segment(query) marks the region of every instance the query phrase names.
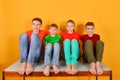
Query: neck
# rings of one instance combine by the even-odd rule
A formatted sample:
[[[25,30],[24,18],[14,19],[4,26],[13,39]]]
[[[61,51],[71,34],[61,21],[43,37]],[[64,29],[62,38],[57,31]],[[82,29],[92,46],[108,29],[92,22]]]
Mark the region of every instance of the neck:
[[[55,37],[57,35],[52,35],[52,34],[49,36]]]
[[[91,37],[94,35],[92,34],[87,35],[90,37]]]
[[[34,33],[38,33],[40,31],[38,30],[33,30]]]
[[[72,31],[68,31],[68,33],[72,34],[74,32]]]

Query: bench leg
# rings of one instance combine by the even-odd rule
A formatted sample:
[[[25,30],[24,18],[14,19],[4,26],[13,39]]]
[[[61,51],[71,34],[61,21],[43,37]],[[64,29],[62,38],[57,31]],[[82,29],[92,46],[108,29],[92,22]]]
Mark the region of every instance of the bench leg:
[[[96,80],[98,80],[98,76],[96,74]]]
[[[2,73],[2,80],[5,80],[4,71]]]
[[[23,80],[25,80],[25,75],[23,75]]]
[[[112,80],[112,71],[110,71],[110,80]]]

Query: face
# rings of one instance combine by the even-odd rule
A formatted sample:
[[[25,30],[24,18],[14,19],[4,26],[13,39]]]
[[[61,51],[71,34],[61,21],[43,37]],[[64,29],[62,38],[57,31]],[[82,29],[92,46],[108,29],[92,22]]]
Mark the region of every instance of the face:
[[[40,28],[42,25],[39,21],[34,20],[32,23],[32,27],[34,32],[38,32]]]
[[[86,31],[88,35],[88,36],[92,37],[94,33],[95,28],[93,27],[95,26],[86,26]]]
[[[68,31],[69,32],[73,32],[75,25],[73,23],[69,22],[68,22],[66,26]]]
[[[50,35],[56,35],[57,33],[57,28],[55,27],[50,27],[49,31],[50,33]]]

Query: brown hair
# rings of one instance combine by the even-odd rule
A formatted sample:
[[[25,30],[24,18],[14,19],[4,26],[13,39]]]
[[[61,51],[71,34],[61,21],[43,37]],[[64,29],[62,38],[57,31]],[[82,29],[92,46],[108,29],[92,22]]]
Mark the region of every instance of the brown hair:
[[[32,22],[35,21],[39,21],[42,25],[42,19],[38,18],[33,18]]]
[[[94,23],[92,22],[87,22],[85,26],[94,26]]]
[[[67,23],[71,22],[72,23],[75,25],[75,22],[72,20],[68,20]]]
[[[54,23],[49,26],[52,27],[59,29],[58,28],[57,24]]]

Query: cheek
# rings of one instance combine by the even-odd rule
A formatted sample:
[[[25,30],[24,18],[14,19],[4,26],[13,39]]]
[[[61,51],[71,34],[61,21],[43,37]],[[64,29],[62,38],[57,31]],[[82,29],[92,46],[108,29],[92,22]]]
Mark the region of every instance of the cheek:
[[[41,26],[37,26],[37,29],[41,28],[39,27]]]
[[[91,31],[87,29],[86,30],[87,33]]]
[[[67,30],[69,30],[69,27],[67,27]]]

